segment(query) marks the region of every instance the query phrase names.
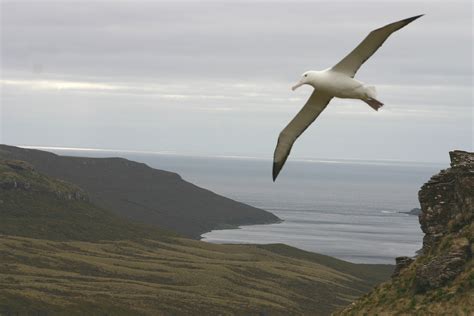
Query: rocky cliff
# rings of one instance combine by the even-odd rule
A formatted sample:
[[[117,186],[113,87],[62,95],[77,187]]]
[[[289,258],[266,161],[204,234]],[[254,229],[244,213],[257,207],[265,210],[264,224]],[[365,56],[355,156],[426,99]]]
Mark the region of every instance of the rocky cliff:
[[[451,168],[442,171],[424,184],[419,192],[419,199],[422,211],[419,217],[421,228],[424,233],[423,246],[415,258],[405,257],[400,257],[396,259],[397,266],[391,280],[380,285],[372,291],[339,313],[343,315],[382,314],[405,314],[474,315],[474,270],[472,257],[474,249],[473,243],[474,237],[474,153],[462,151],[450,152]]]

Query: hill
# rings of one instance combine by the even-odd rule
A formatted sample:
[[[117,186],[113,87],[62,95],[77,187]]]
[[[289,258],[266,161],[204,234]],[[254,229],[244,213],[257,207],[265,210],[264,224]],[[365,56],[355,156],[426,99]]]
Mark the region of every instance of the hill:
[[[414,315],[474,315],[474,264],[472,259],[474,248],[474,153],[459,151],[450,152],[451,160],[451,168],[442,171],[430,179],[419,191],[421,210],[419,217],[421,227],[424,233],[423,246],[416,258],[402,257],[397,258],[397,267],[391,280],[380,285],[372,291],[342,311],[337,315],[381,315],[385,314]]]
[[[261,224],[279,222],[279,218],[269,212],[223,197],[185,181],[177,174],[161,170],[153,169],[144,164],[120,158],[85,158],[60,156],[43,151],[0,145],[0,159],[5,159],[26,161],[40,172],[55,178],[74,183],[87,191],[92,202],[100,207],[107,209],[125,218],[174,231],[187,237],[199,238],[201,234],[222,227],[234,227],[247,224]]]
[[[393,266],[353,264],[325,256],[302,251],[285,245],[216,245],[184,238],[143,225],[130,222],[92,204],[86,193],[76,185],[52,178],[38,172],[30,164],[20,161],[0,161],[0,314],[24,314],[105,315],[229,315],[234,314],[257,315],[326,315],[364,293],[377,283],[387,279]]]
[[[121,218],[109,211],[96,206],[90,202],[86,192],[77,186],[67,182],[50,178],[39,173],[29,164],[22,161],[0,160],[0,234],[21,236],[37,238],[45,238],[51,240],[76,240],[91,241],[104,239],[111,240],[116,239],[161,238],[168,236],[176,236],[176,234],[149,226],[131,222]]]

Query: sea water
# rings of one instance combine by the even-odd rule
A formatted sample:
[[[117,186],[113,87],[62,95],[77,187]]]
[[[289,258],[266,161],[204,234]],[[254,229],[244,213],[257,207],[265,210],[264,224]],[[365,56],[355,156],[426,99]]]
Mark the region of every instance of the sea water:
[[[57,154],[96,157],[118,156],[145,163],[155,168],[176,172],[185,180],[225,196],[274,213],[284,221],[276,224],[243,226],[237,229],[215,230],[202,235],[202,240],[215,243],[283,243],[309,251],[325,254],[356,263],[394,263],[394,258],[401,255],[413,256],[421,246],[423,234],[416,216],[402,213],[419,206],[417,195],[422,184],[445,166],[439,164],[378,161],[312,160],[289,161],[274,184],[271,177],[272,160],[240,157],[204,157],[146,153],[54,149]]]

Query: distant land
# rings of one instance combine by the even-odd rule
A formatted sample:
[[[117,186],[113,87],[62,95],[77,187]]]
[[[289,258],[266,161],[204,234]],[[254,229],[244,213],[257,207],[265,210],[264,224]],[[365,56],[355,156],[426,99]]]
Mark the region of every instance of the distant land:
[[[399,212],[402,213],[410,215],[414,215],[417,216],[421,214],[421,209],[419,208],[414,208],[409,211],[407,212]]]
[[[269,212],[224,197],[185,181],[176,173],[151,168],[144,164],[121,158],[86,158],[61,156],[40,150],[26,149],[4,145],[0,145],[0,159],[9,159],[26,161],[32,165],[36,170],[49,176],[76,184],[88,193],[92,202],[98,206],[105,208],[122,217],[176,232],[184,236],[199,239],[201,234],[215,229],[237,227],[241,225],[276,223],[280,221],[278,217]]]
[[[387,279],[393,270],[391,265],[354,264],[326,256],[304,251],[281,244],[261,245],[217,245],[180,237],[175,233],[126,219],[103,207],[93,204],[99,195],[92,199],[85,190],[76,184],[46,175],[24,160],[0,160],[0,315],[48,315],[52,314],[75,315],[225,315],[234,314],[257,315],[327,315],[367,292],[376,284]],[[121,159],[87,159],[71,158],[71,162],[66,162],[54,155],[31,151],[16,150],[26,158],[29,154],[53,168],[56,162],[61,171],[68,166],[76,169],[69,172],[76,174],[88,168],[93,161],[93,170],[102,176],[100,187],[123,188],[115,183],[107,183],[106,179],[124,182],[131,180],[109,176],[131,165],[137,175],[139,170],[147,183],[147,171],[153,179],[162,173],[142,165]],[[163,173],[168,182],[174,181],[181,183],[179,176]],[[85,184],[100,179],[97,175],[86,173],[89,180],[82,179]],[[183,200],[188,193],[194,198],[192,191],[177,191]],[[2,146],[2,156],[10,153],[13,148]]]
[[[228,243],[284,243],[307,251],[320,253],[357,263],[374,263],[393,264],[395,256],[414,254],[421,246],[422,234],[416,217],[398,213],[418,206],[417,193],[420,186],[433,174],[446,166],[408,163],[375,163],[342,161],[338,160],[291,161],[285,177],[276,183],[271,182],[271,161],[263,159],[228,157],[197,156],[166,153],[116,152],[109,150],[82,148],[33,148],[28,149],[50,150],[54,153],[63,156],[102,158],[119,157],[144,163],[153,168],[175,172],[179,174],[184,180],[230,198],[270,212],[282,219],[284,223],[239,226],[239,229],[218,229],[201,235],[207,242]],[[335,226],[325,222],[336,222]]]

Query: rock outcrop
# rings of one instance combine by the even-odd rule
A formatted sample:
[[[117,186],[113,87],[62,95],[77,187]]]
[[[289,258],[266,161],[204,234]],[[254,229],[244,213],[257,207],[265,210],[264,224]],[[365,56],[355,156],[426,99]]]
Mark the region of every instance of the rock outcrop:
[[[433,176],[419,191],[419,199],[422,210],[419,219],[422,230],[425,234],[422,247],[415,258],[405,257],[396,258],[396,267],[391,281],[382,284],[344,310],[340,314],[351,315],[385,313],[394,314],[444,314],[448,312],[461,315],[474,315],[474,269],[473,265],[474,235],[474,153],[462,151],[450,151],[451,168],[442,171],[438,174]]]
[[[451,159],[451,168],[443,171],[431,178],[421,189],[419,193],[419,199],[423,210],[419,217],[421,228],[425,234],[422,251],[428,255],[435,255],[432,260],[416,268],[415,289],[420,292],[441,287],[458,276],[463,270],[468,261],[472,259],[472,235],[468,232],[473,221],[474,211],[474,155],[463,151],[454,151],[450,153]]]
[[[392,277],[396,277],[397,276],[414,261],[414,259],[410,257],[406,256],[401,256],[403,257],[397,257],[396,260],[396,266],[394,271]]]
[[[434,176],[425,184],[424,184],[419,192],[419,200],[422,207],[422,212],[419,217],[421,228],[425,234],[423,241],[423,251],[429,251],[438,246],[442,238],[448,234],[458,232],[469,225],[472,221],[474,206],[474,163],[472,158],[472,154],[460,151],[455,151],[450,153],[452,163],[450,169],[444,170]]]

